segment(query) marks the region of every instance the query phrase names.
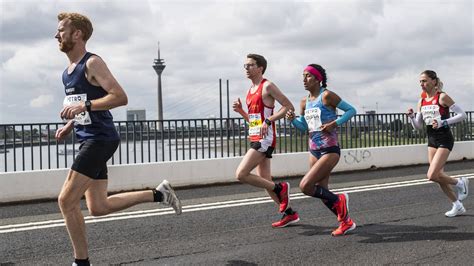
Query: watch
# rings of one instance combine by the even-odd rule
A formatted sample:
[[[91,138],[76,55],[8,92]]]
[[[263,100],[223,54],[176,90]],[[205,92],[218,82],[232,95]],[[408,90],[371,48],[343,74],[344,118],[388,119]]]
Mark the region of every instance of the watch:
[[[91,107],[92,105],[90,100],[86,100],[85,103],[85,105],[87,112],[91,112]]]
[[[442,120],[442,126],[446,128],[448,128],[448,124],[447,120]]]
[[[263,121],[268,125],[272,125],[272,122],[267,118]]]

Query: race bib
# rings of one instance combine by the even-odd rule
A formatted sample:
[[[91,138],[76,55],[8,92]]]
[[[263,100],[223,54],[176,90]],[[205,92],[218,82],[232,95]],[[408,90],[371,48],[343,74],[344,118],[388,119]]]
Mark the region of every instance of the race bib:
[[[306,109],[305,112],[305,119],[308,125],[308,128],[309,132],[321,131],[322,122],[321,121],[321,111],[320,109],[316,107],[317,108]]]
[[[441,115],[439,111],[439,105],[424,105],[426,106],[421,106],[421,111],[423,118],[424,121],[426,125],[432,125],[433,120],[436,119],[440,119],[441,117]]]
[[[262,126],[262,122],[261,115],[262,114],[256,113],[253,114],[249,114],[249,136],[255,136],[260,135],[260,131]]]
[[[87,94],[75,94],[71,95],[67,95],[64,100],[63,102],[63,106],[68,106],[82,102],[85,102],[87,99]],[[82,125],[90,125],[92,122],[89,114],[86,110],[83,113],[77,114],[73,120],[79,124]]]

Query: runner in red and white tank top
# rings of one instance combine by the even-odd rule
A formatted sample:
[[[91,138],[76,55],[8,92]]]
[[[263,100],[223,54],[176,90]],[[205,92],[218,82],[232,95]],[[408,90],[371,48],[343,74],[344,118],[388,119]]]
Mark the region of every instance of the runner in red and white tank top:
[[[454,100],[444,92],[442,92],[443,84],[435,72],[431,70],[425,70],[420,75],[420,85],[423,91],[422,99],[418,103],[416,115],[412,108],[408,109],[407,113],[414,128],[419,129],[423,129],[423,121],[426,126],[426,130],[428,138],[428,160],[430,163],[427,173],[427,178],[431,181],[438,183],[444,193],[452,203],[452,208],[444,214],[448,217],[454,217],[463,214],[466,210],[461,202],[468,196],[469,180],[467,177],[456,178],[447,175],[444,171],[444,167],[450,153],[454,146],[454,138],[450,129],[450,125],[461,122],[466,118],[466,114],[460,106],[454,102]],[[454,116],[450,117],[450,111],[455,112]]]
[[[255,54],[249,54],[244,65],[247,78],[252,81],[252,87],[247,91],[246,102],[248,109],[247,113],[243,108],[239,97],[233,104],[233,110],[239,113],[249,125],[249,130],[250,148],[246,153],[239,165],[236,171],[236,178],[241,182],[257,187],[265,189],[278,206],[278,211],[283,214],[282,220],[272,223],[272,227],[284,227],[299,221],[299,215],[290,206],[290,187],[288,182],[282,182],[276,183],[272,181],[271,170],[271,158],[276,144],[275,121],[283,118],[288,110],[294,110],[293,106],[289,100],[274,83],[263,78],[267,64],[266,60],[263,56]],[[274,106],[276,101],[283,107],[274,113]],[[255,168],[256,172],[252,172]]]
[[[249,138],[251,142],[261,142],[261,149],[260,151],[264,152],[270,147],[275,147],[276,141],[275,123],[271,121],[271,126],[268,127],[268,132],[266,136],[262,136],[261,132],[261,128],[266,119],[273,114],[274,107],[270,107],[265,105],[262,98],[262,92],[264,84],[268,80],[263,79],[260,83],[256,91],[252,93],[252,88],[249,89],[247,94],[246,101],[248,107],[249,125]]]

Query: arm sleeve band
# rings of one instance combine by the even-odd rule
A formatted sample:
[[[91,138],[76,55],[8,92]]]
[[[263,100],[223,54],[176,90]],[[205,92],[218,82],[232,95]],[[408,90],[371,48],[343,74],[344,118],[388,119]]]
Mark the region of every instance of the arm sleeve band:
[[[336,107],[346,112],[343,115],[337,119],[336,120],[337,125],[340,125],[347,122],[349,120],[356,114],[356,109],[351,105],[343,100],[342,99]]]
[[[416,113],[416,116],[410,117],[410,121],[412,125],[414,128],[419,130],[422,129],[422,116],[421,112],[417,112],[419,113]]]
[[[439,127],[446,125],[449,125],[457,123],[462,122],[467,116],[463,109],[458,105],[457,104],[453,104],[450,108],[450,110],[456,114],[456,115],[447,119],[443,120],[439,119],[437,122],[438,122]]]
[[[297,128],[299,130],[304,132],[308,130],[307,122],[303,116],[299,116],[291,121],[291,124]]]

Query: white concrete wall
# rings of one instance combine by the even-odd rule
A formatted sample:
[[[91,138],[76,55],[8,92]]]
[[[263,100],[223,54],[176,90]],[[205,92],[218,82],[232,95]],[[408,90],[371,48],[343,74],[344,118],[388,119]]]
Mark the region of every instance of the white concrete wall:
[[[224,182],[235,182],[234,173],[242,157],[233,158],[207,159],[188,161],[151,163],[109,166],[109,191],[114,192],[124,190],[132,190],[156,187],[163,179],[167,179],[175,186],[197,185]],[[8,173],[0,173],[0,202],[7,202],[51,198],[56,198],[67,174],[69,169],[31,171]],[[426,144],[398,146],[342,150],[341,158],[334,171],[342,171],[368,169],[372,167],[388,167],[406,165],[422,164],[427,163],[427,149]],[[287,154],[276,154],[272,160],[272,175],[277,177],[303,175],[308,169],[308,152]],[[450,155],[449,160],[474,159],[474,141],[467,142],[456,142],[453,151]]]

